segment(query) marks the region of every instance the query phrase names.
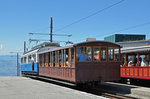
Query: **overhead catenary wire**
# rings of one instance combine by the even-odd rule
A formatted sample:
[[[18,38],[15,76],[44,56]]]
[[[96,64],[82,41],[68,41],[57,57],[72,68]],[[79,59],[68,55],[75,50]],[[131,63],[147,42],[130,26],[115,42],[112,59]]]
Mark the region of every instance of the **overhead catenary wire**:
[[[118,30],[107,33],[103,34],[95,35],[95,37],[97,37],[102,36],[100,37],[105,36],[110,34],[114,34],[115,33],[124,31],[136,28],[141,27],[147,25],[149,25],[150,23],[150,22],[147,22],[143,23],[132,26]],[[81,41],[85,39],[81,39],[79,40],[73,41],[76,42]],[[93,36],[94,36],[94,35],[93,34]]]
[[[91,14],[78,20],[71,23],[61,28],[54,31],[54,32],[62,30],[75,24],[80,22],[89,18],[102,12],[113,7],[114,6],[115,6],[123,2],[124,1],[126,0],[120,0],[120,1],[106,7]]]
[[[150,23],[150,22],[144,22],[146,23],[139,24],[125,28],[115,31],[109,33],[103,34],[105,35],[94,35],[97,36],[105,36],[107,34],[107,35],[110,34],[120,32],[132,29],[139,27],[146,26],[144,25],[149,25]]]

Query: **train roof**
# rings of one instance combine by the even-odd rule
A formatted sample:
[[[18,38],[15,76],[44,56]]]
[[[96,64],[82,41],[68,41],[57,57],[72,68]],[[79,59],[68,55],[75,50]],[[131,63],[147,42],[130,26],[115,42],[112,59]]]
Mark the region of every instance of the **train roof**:
[[[120,42],[116,42],[116,44],[118,44],[123,47],[131,47],[144,46],[150,45],[150,40],[138,40],[136,41],[132,41]]]
[[[24,53],[21,57],[27,56],[32,54],[36,54],[37,53],[39,49],[34,49],[36,50],[27,51],[29,52]]]
[[[118,47],[122,47],[118,44],[116,44],[111,42],[105,41],[101,41],[98,40],[94,41],[88,41],[75,44],[72,46],[85,46],[83,45],[88,46],[95,46],[95,45],[102,46],[107,46]],[[94,45],[93,45],[93,44],[94,44]]]
[[[51,49],[58,47],[59,47],[61,46],[57,43],[53,42],[46,42],[42,43],[31,48],[32,49],[24,53],[21,57],[28,56],[29,55],[38,53],[39,51],[43,51]]]
[[[147,46],[143,46],[131,47],[127,47],[121,48],[121,53],[129,53],[142,52],[140,53],[150,51],[150,45],[145,45]]]
[[[120,47],[120,45],[110,42],[104,41],[85,41],[87,42],[82,42],[74,44],[69,46],[61,47],[55,47],[50,49],[44,50],[40,49],[38,52],[38,54],[40,54],[52,51],[64,49],[73,47],[78,46],[105,46],[116,47]]]

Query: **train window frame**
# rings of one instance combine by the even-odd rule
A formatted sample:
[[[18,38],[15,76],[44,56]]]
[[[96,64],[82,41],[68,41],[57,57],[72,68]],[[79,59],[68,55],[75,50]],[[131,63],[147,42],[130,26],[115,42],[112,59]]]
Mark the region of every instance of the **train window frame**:
[[[92,55],[93,59],[93,62],[100,62],[101,60],[101,53],[100,46],[93,46],[93,57]],[[98,48],[99,50],[99,59],[98,60],[94,60],[94,48]]]
[[[61,61],[61,67],[64,67],[64,49],[61,49],[61,55],[62,53],[61,58],[62,56]]]
[[[71,48],[68,48],[68,54],[69,52],[68,59],[68,67],[71,67],[71,62],[72,64],[71,59]]]
[[[71,50],[71,63],[74,62],[75,62],[75,56],[76,58],[75,51],[75,47],[70,48]],[[73,52],[72,50],[73,48]],[[72,56],[73,54],[73,58]]]
[[[23,61],[24,57],[21,57],[21,64],[23,64]]]
[[[100,62],[108,62],[108,47],[104,46],[100,46]],[[101,52],[102,52],[101,48],[106,48],[106,59],[104,60],[102,60],[101,56]]]
[[[76,49],[76,62],[92,62],[93,58],[92,59],[93,55],[92,50],[92,46],[77,46]],[[91,47],[91,57],[90,61],[85,61],[85,47]],[[83,47],[83,61],[79,61],[78,58],[78,54],[77,56],[78,52],[77,54],[77,48],[79,47]]]
[[[116,62],[120,62],[120,58],[121,58],[120,55],[121,55],[120,50],[120,48],[118,47],[114,47],[114,61]],[[116,60],[115,51],[115,49],[119,49],[119,54],[118,52],[119,56],[118,55],[119,59],[119,60]]]
[[[26,56],[28,57],[28,63],[31,63],[31,55]]]
[[[49,57],[48,59],[49,54],[47,53],[45,53],[45,67],[48,67],[48,65]]]
[[[44,53],[44,67],[46,67],[46,53]]]
[[[63,49],[63,67],[66,67],[66,49]]]
[[[48,54],[49,55],[48,58],[49,56],[48,63],[48,67],[50,67],[51,60],[50,53],[49,51]]]
[[[42,67],[42,54],[39,54],[39,67]]]
[[[27,57],[25,55],[24,60],[24,64],[27,63]]]
[[[44,52],[42,55],[42,67],[44,67]]]
[[[61,67],[62,58],[62,54],[61,50],[58,50],[59,55],[58,56],[59,66],[57,67]]]
[[[50,52],[50,58],[51,64],[50,62],[50,67],[53,67],[53,59],[52,52]]]
[[[65,65],[64,63],[65,67],[69,67],[69,52],[69,48],[65,48],[67,49],[64,49],[64,53],[65,51],[64,56],[64,61]],[[66,58],[67,54],[68,53],[68,65],[67,62],[67,56]],[[68,51],[68,52],[67,52],[67,51]]]
[[[53,67],[56,67],[56,52],[55,54],[56,51],[51,52],[54,54],[52,54],[53,60]]]
[[[114,62],[115,60],[115,56],[114,49],[116,48],[112,47],[108,47],[108,62]],[[113,49],[113,56],[112,54],[113,58],[112,60],[110,60],[109,55],[109,54],[109,49]]]
[[[58,58],[59,60],[58,54],[59,56],[59,51],[57,51],[59,50],[55,51],[55,58],[56,62],[55,60],[56,67],[59,67],[59,62]]]
[[[79,62],[84,62],[84,46],[77,46],[76,49],[76,61]],[[80,47],[80,48],[83,47],[83,61],[79,61],[77,49]]]

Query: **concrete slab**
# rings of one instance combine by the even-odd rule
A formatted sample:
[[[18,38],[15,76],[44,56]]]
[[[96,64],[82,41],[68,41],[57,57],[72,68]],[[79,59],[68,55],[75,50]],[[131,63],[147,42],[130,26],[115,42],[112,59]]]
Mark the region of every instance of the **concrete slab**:
[[[0,77],[0,99],[106,99],[106,98],[99,96],[91,94],[84,92],[79,91],[64,87],[56,85],[49,83],[44,82],[23,77]]]

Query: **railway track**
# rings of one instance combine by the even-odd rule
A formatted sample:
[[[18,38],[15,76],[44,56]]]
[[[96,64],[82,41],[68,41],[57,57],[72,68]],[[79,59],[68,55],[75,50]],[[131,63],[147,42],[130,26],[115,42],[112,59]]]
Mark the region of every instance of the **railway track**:
[[[105,97],[111,99],[138,99],[133,97],[132,97],[119,94],[108,92],[110,91],[103,90],[99,88],[86,86],[78,87],[74,84],[73,84],[66,82],[56,80],[42,77],[39,77],[31,75],[26,75],[26,77],[29,77],[33,79],[42,81],[55,84],[61,86],[66,87],[80,91],[81,91],[97,95]]]

